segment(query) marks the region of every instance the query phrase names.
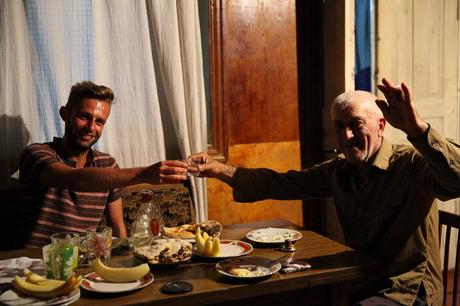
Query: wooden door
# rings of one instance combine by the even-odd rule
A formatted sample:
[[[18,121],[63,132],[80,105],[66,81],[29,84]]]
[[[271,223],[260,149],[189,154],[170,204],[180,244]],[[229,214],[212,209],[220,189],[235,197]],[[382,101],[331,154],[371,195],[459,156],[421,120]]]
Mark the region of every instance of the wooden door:
[[[447,137],[459,140],[460,136],[458,91],[459,87],[459,37],[458,0],[394,0],[390,1],[379,1],[377,6],[376,77],[380,83],[382,77],[386,77],[396,82],[405,81],[413,91],[415,104],[420,115],[437,131]],[[402,132],[388,126],[385,136],[395,143],[407,142],[406,137]],[[457,199],[441,203],[440,207],[445,210],[460,214],[460,201]]]

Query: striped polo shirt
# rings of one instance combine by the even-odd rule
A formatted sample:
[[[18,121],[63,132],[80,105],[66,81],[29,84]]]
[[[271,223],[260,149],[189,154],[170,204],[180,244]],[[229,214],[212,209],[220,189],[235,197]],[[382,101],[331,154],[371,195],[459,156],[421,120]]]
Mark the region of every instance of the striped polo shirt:
[[[32,144],[27,146],[22,153],[20,161],[21,209],[22,214],[19,244],[23,247],[39,247],[49,243],[50,235],[57,232],[71,231],[82,232],[88,227],[98,225],[104,213],[107,204],[121,197],[122,189],[109,190],[97,192],[81,192],[48,186],[39,181],[39,176],[42,170],[48,165],[55,162],[61,162],[72,167],[76,168],[76,161],[67,156],[61,148],[62,138],[54,138],[52,142],[40,144]],[[119,168],[114,158],[108,154],[90,149],[85,167]]]

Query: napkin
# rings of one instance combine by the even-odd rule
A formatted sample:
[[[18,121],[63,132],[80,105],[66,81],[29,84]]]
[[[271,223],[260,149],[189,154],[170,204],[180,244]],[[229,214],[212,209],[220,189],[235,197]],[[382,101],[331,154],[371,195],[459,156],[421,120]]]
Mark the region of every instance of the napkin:
[[[20,257],[18,258],[13,258],[0,261],[0,283],[7,283],[11,282],[16,275],[22,275],[22,271],[26,268],[38,274],[45,275],[46,269],[41,259],[34,259],[26,257]]]
[[[289,263],[283,264],[283,268],[280,270],[284,273],[289,273],[296,272],[300,271],[307,270],[311,269],[312,266],[308,263],[304,261],[298,260],[299,261],[294,261]]]

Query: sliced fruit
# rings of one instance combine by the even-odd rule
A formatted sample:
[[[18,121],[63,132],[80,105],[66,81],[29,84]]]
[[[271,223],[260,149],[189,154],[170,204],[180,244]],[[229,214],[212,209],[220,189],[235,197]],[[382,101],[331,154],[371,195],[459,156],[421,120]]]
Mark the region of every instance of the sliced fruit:
[[[128,268],[116,268],[107,266],[103,264],[99,257],[90,264],[94,270],[100,277],[109,282],[113,282],[118,283],[135,281],[145,276],[150,270],[149,265],[146,263],[134,267]]]
[[[216,238],[212,239],[212,242],[210,256],[212,256],[214,257],[219,255],[220,251],[220,240],[219,238]]]
[[[213,256],[211,255],[212,253],[212,239],[208,238],[205,243],[205,247],[204,252],[203,254],[207,256]]]

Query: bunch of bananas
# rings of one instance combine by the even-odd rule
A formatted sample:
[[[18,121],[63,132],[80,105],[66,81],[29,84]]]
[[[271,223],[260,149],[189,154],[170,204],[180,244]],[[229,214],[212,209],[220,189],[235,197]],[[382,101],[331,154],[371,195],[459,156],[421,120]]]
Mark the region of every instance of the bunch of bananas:
[[[124,282],[131,282],[140,279],[149,273],[150,269],[148,263],[141,264],[137,266],[128,268],[116,268],[107,266],[103,264],[99,257],[91,262],[91,266],[98,275],[105,280],[109,282],[121,283]]]
[[[220,246],[220,240],[219,238],[215,238],[209,237],[209,235],[205,232],[204,231],[201,235],[201,230],[198,226],[195,237],[196,249],[196,250],[200,255],[215,257],[219,255],[221,247]]]
[[[16,275],[12,282],[13,287],[19,292],[27,295],[39,298],[52,298],[58,296],[67,295],[79,287],[83,276],[76,276],[74,272],[67,281],[51,279],[48,279],[35,273],[34,273],[27,269],[26,268],[23,272],[27,279],[22,279],[20,276]]]

